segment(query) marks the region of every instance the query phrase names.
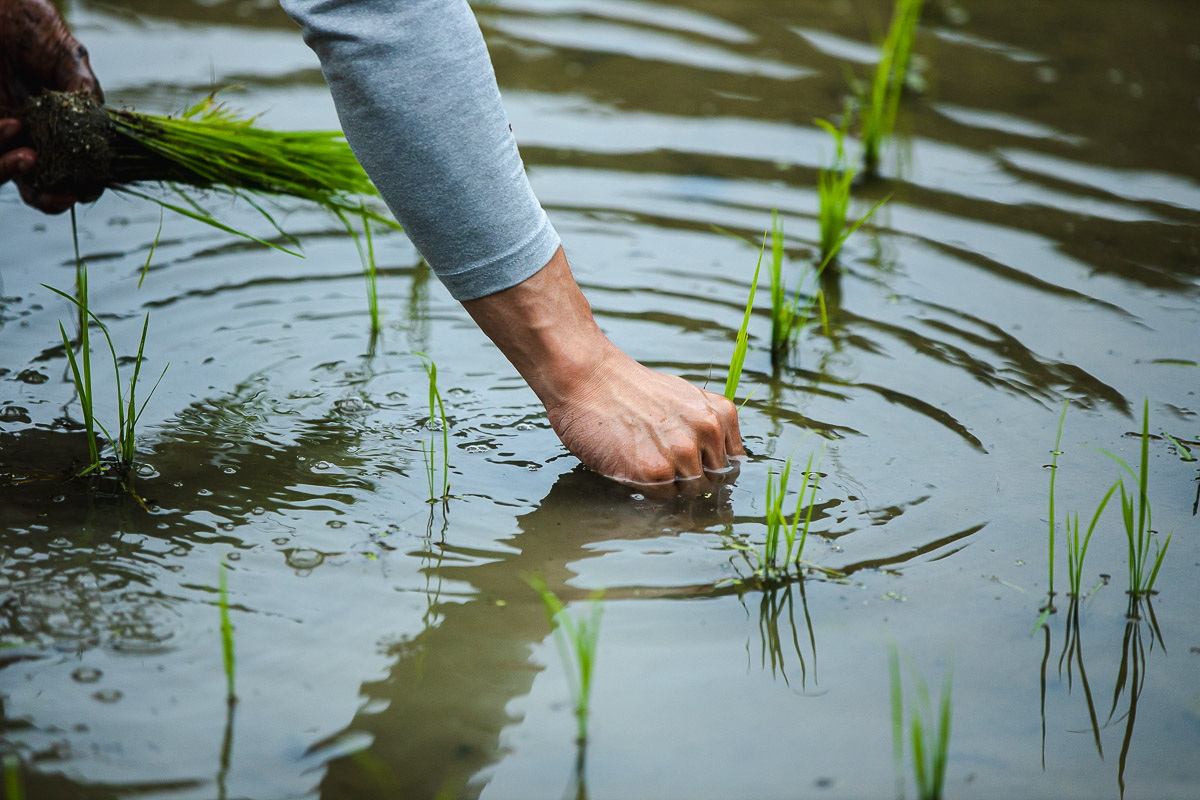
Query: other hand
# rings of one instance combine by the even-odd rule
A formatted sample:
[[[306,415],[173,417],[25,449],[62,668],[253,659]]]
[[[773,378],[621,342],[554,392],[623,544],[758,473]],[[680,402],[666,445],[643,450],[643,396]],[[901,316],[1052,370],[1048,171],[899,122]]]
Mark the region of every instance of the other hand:
[[[0,0],[0,185],[14,179],[25,202],[47,213],[61,213],[80,200],[91,201],[100,195],[81,196],[35,192],[26,179],[35,168],[37,153],[22,141],[20,117],[26,102],[44,89],[63,91],[87,91],[101,103],[104,98],[100,85],[91,69],[86,49],[73,37],[62,18],[49,0]]]

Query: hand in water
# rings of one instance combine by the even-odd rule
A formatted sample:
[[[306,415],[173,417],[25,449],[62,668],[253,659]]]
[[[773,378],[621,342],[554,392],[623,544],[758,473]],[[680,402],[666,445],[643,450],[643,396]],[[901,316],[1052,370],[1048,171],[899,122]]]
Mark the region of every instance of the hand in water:
[[[21,143],[19,117],[26,102],[44,89],[64,91],[86,91],[103,103],[103,94],[98,81],[91,70],[86,49],[73,37],[59,14],[48,0],[0,0],[0,185],[14,179],[25,202],[47,213],[63,213],[79,200],[93,201],[99,194],[86,197],[35,192],[24,178],[33,171],[37,156],[32,148]]]
[[[560,249],[543,270],[515,287],[464,303],[464,307],[528,382],[544,404],[552,426],[568,449],[589,467],[616,480],[636,484],[676,484],[681,490],[703,490],[705,473],[724,472],[732,459],[744,455],[735,407],[725,397],[697,388],[679,378],[649,370],[618,349],[599,329]]]

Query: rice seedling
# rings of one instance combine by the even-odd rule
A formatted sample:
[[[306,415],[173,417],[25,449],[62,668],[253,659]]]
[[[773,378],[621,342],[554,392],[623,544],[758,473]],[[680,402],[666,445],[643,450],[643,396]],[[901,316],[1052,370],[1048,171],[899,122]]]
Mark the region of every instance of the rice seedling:
[[[822,119],[815,120],[816,124],[828,132],[835,142],[835,153],[831,166],[820,170],[818,176],[819,220],[821,260],[816,271],[819,276],[826,267],[835,260],[846,240],[873,216],[876,211],[890,199],[891,194],[876,202],[868,212],[854,223],[847,225],[851,186],[856,173],[847,163],[844,142],[848,124],[848,117],[844,116],[840,128]]]
[[[752,279],[751,286],[742,323],[736,338],[735,348],[731,359],[724,391],[724,396],[731,401],[735,399],[748,347],[748,327],[753,309],[759,274],[766,245],[765,235],[764,240]]]
[[[789,457],[780,476],[777,492],[775,487],[773,470],[769,470],[767,487],[766,510],[767,534],[763,551],[759,558],[761,572],[768,577],[780,572],[785,573],[791,564],[795,563],[799,568],[811,522],[817,485],[812,468],[813,457],[810,453],[805,469],[795,511],[789,524],[783,511],[783,504],[789,481],[791,462]],[[784,544],[784,555],[781,564],[778,557],[781,536]],[[803,515],[803,525],[801,526],[802,510],[807,496],[808,505],[807,513]]]
[[[914,676],[915,698],[909,702],[912,709],[908,722],[914,782],[919,800],[939,800],[943,797],[947,764],[952,711],[951,693],[952,679],[952,667],[947,667],[945,671],[938,715],[934,716],[927,684],[919,672]],[[896,771],[897,797],[903,797],[905,784],[903,761],[905,720],[901,672],[898,654],[894,645],[889,652],[889,663],[894,763]]]
[[[1055,444],[1052,453],[1052,461],[1050,465],[1049,508],[1049,551],[1048,555],[1049,585],[1049,598],[1046,607],[1052,611],[1054,592],[1055,526],[1056,522],[1055,503],[1055,489],[1057,469],[1057,458],[1061,453],[1059,449],[1061,441],[1062,432],[1069,401],[1064,400],[1058,424]]]
[[[1074,521],[1068,514],[1065,527],[1067,541],[1068,573],[1070,587],[1069,592],[1072,597],[1077,599],[1081,598],[1081,584],[1083,564],[1093,532],[1107,504],[1120,484],[1119,480],[1110,487],[1094,513],[1085,535],[1081,538],[1078,511],[1074,515]]]
[[[379,223],[399,228],[395,222],[365,207],[363,199],[378,194],[339,131],[281,132],[256,127],[256,118],[243,118],[215,99],[215,92],[175,117],[152,115],[100,106],[86,94],[47,92],[30,102],[25,111],[27,129],[39,154],[38,167],[31,179],[39,191],[80,191],[111,188],[154,202],[169,210],[253,241],[297,255],[295,251],[222,224],[195,199],[195,188],[243,199],[264,217],[285,241],[296,241],[280,227],[259,200],[266,198],[291,197],[309,201],[335,214],[363,213]],[[163,183],[183,201],[181,205],[147,194],[135,187],[148,183]]]
[[[1153,587],[1171,541],[1170,533],[1160,548],[1155,542],[1156,553],[1152,561],[1150,555],[1152,527],[1152,515],[1148,492],[1149,411],[1147,398],[1144,407],[1140,454],[1140,468],[1137,473],[1123,460],[1107,450],[1099,450],[1119,464],[1134,480],[1138,489],[1136,499],[1127,492],[1123,477],[1118,483],[1120,490],[1122,517],[1128,545],[1129,594],[1134,598],[1148,595],[1153,591]]]
[[[602,610],[603,590],[594,591],[589,597],[589,611],[574,620],[566,611],[565,607],[539,575],[526,576],[526,581],[540,595],[547,618],[553,629],[555,641],[567,676],[574,705],[577,724],[577,743],[584,744],[588,737],[587,729],[592,685]]]
[[[107,326],[89,309],[87,268],[79,257],[76,234],[77,282],[78,298],[45,284],[43,286],[71,303],[79,312],[80,356],[76,357],[65,328],[60,321],[60,333],[68,359],[83,415],[89,450],[89,464],[79,475],[87,474],[101,468],[100,449],[96,439],[96,428],[100,429],[114,449],[114,462],[117,470],[127,470],[133,463],[136,450],[136,424],[169,366],[165,366],[154,386],[139,407],[137,400],[137,390],[148,331],[149,313],[145,317],[127,397],[123,390],[119,361],[113,341]],[[95,416],[95,396],[91,363],[90,327],[93,322],[99,327],[107,342],[114,368],[118,415],[117,434],[114,438]],[[75,231],[73,215],[72,226]]]
[[[4,796],[5,800],[25,800],[24,786],[21,775],[21,763],[19,757],[14,753],[4,753],[2,760],[3,764],[3,774]]]
[[[229,568],[222,562],[219,568],[219,582],[218,603],[220,611],[220,622],[224,670],[226,678],[227,694],[227,704],[232,705],[237,702],[235,679],[235,671],[236,661],[234,647],[233,628],[229,613],[227,582],[226,574]]]
[[[377,270],[374,253],[373,242],[370,227],[370,218],[364,205],[360,211],[365,241],[365,249],[358,233],[344,213],[338,210],[336,214],[352,237],[361,260],[366,281],[368,307],[370,315],[372,333],[377,333],[381,330],[378,304],[377,281]]]
[[[894,0],[891,23],[881,46],[880,59],[870,86],[860,85],[857,92],[860,120],[860,131],[863,149],[864,169],[869,178],[877,175],[884,141],[890,137],[894,129],[902,90],[909,65],[917,26],[920,17],[923,0]]]
[[[448,424],[442,399],[437,384],[437,367],[435,362],[424,354],[416,353],[421,358],[428,377],[429,417],[428,426],[432,434],[426,451],[423,439],[422,450],[425,459],[429,491],[429,503],[433,503],[440,499],[444,501],[449,497],[448,460],[449,453],[448,436]],[[442,455],[441,488],[440,494],[436,493],[436,460],[435,455],[436,433],[440,427],[442,437]]]
[[[786,357],[791,345],[796,328],[797,312],[801,299],[800,292],[803,281],[803,275],[789,303],[782,268],[784,253],[784,243],[782,226],[778,218],[777,210],[773,210],[771,231],[772,249],[772,259],[770,267],[772,314],[771,354],[773,367],[778,367]]]

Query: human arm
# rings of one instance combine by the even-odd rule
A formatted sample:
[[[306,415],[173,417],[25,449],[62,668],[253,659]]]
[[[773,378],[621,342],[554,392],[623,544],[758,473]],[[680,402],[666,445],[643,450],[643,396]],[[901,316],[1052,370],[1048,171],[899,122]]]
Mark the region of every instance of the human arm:
[[[14,179],[25,202],[47,213],[62,213],[79,199],[92,200],[96,196],[80,197],[73,195],[35,192],[24,178],[33,171],[37,155],[32,148],[22,143],[20,118],[25,102],[45,89],[64,91],[86,91],[102,102],[104,93],[91,69],[86,49],[71,34],[61,16],[48,0],[0,0],[0,185]]]
[[[598,472],[627,482],[648,483],[699,477],[705,468],[718,471],[743,452],[734,407],[724,398],[644,367],[614,346],[599,329],[561,251],[560,240],[531,189],[504,111],[486,47],[467,0],[357,0],[353,4],[319,0],[280,0],[284,8],[302,27],[306,41],[319,56],[349,143],[411,239],[438,276],[537,393],[557,434],[572,453]]]

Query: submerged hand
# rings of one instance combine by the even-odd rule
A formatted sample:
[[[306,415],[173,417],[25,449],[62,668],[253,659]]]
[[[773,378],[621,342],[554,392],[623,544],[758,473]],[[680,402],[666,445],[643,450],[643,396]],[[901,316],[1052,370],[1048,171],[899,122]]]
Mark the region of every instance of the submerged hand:
[[[65,91],[86,91],[102,103],[103,94],[98,81],[91,70],[86,49],[73,37],[59,14],[48,0],[0,0],[0,185],[14,179],[25,202],[47,213],[62,213],[78,200],[93,200],[98,194],[86,197],[35,192],[24,178],[34,169],[36,154],[32,148],[20,144],[21,123],[18,119],[27,100],[46,89]]]
[[[610,352],[583,381],[563,400],[546,404],[550,422],[564,444],[581,461],[602,474],[626,482],[656,484],[704,477],[704,472],[723,472],[729,468],[730,458],[744,455],[735,406],[724,397],[698,388],[677,377],[649,370],[610,344]]]
[[[552,426],[566,447],[586,465],[609,477],[628,483],[657,484],[702,478],[706,471],[724,471],[730,459],[744,455],[735,407],[725,397],[697,388],[682,379],[649,370],[618,349],[599,329],[560,249],[548,265],[528,280],[509,289],[463,304],[478,324],[521,373],[545,405]]]

